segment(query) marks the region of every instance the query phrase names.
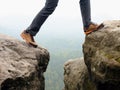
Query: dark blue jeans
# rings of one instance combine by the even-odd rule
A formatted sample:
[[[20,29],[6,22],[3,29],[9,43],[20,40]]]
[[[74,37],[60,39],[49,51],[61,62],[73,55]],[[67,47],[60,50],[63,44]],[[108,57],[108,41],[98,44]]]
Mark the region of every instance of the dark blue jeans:
[[[83,27],[88,27],[90,25],[91,21],[91,11],[90,0],[80,0],[79,4],[80,2],[81,15],[82,15]]]
[[[32,36],[35,36],[38,32],[43,23],[45,22],[49,15],[51,15],[54,11],[57,5],[59,0],[46,0],[45,6],[43,8],[36,16],[29,27],[26,29],[26,32],[30,33]],[[86,27],[90,24],[91,20],[90,13],[90,0],[80,0],[80,6],[82,17],[84,27]]]

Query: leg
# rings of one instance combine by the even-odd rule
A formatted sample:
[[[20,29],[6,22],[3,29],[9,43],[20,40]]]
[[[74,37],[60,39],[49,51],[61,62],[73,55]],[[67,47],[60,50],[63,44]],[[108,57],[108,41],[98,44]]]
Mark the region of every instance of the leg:
[[[45,6],[43,8],[36,16],[29,27],[24,31],[21,33],[21,37],[26,41],[26,43],[30,44],[35,47],[37,47],[37,45],[34,40],[33,36],[35,36],[38,32],[40,28],[45,21],[48,17],[48,16],[52,14],[56,7],[58,2],[58,0],[46,0]]]
[[[52,14],[56,7],[58,2],[58,0],[46,0],[45,6],[43,8],[36,16],[29,27],[28,27],[26,31],[32,35],[33,36],[35,36],[38,32],[40,28],[45,21],[48,17],[48,16]]]
[[[82,16],[83,26],[85,27],[89,27],[89,26],[91,22],[91,11],[90,4],[90,0],[80,0],[79,4],[80,3],[81,14]]]
[[[91,13],[90,0],[80,0],[79,4],[80,3],[81,14],[82,16],[83,25],[85,34],[87,35],[94,31],[98,30],[102,25],[98,25],[91,22]]]

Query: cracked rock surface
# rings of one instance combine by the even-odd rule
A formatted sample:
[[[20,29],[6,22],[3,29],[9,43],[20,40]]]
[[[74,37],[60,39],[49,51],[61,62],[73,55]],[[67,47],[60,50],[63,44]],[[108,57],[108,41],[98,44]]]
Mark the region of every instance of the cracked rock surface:
[[[64,66],[64,80],[65,86],[64,90],[120,90],[120,20],[114,20],[110,21],[107,21],[103,22],[103,27],[101,28],[97,31],[93,32],[85,37],[85,41],[83,45],[83,51],[84,59],[72,59],[66,62]]]
[[[0,34],[0,90],[44,90],[45,86],[44,77],[43,73],[46,71],[49,60],[49,54],[47,50],[41,47],[34,48],[34,47],[28,45],[24,42],[18,40],[12,37],[6,35]]]

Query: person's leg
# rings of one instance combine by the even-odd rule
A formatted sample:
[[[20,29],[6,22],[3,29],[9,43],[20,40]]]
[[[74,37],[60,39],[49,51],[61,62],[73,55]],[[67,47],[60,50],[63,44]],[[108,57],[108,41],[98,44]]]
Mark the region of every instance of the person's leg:
[[[98,25],[92,22],[91,19],[91,13],[90,0],[80,0],[79,4],[80,2],[80,6],[82,18],[84,31],[86,35],[87,35],[94,31],[98,30],[98,28],[99,28],[103,25]]]
[[[48,16],[52,14],[56,7],[58,3],[58,0],[46,0],[45,6],[43,8],[36,16],[29,27],[26,29],[26,32],[30,33],[32,36],[35,36],[38,32],[40,28],[45,21],[48,17]]]
[[[90,0],[80,0],[79,4],[80,2],[81,15],[82,15],[83,27],[89,27],[89,25],[91,22],[91,13]]]
[[[37,45],[34,40],[33,36],[35,36],[38,32],[40,28],[45,21],[48,17],[48,16],[52,14],[56,7],[58,3],[58,0],[46,0],[45,6],[43,8],[36,16],[29,27],[24,31],[21,33],[21,37],[26,41],[26,43],[33,45],[35,47],[37,47]]]

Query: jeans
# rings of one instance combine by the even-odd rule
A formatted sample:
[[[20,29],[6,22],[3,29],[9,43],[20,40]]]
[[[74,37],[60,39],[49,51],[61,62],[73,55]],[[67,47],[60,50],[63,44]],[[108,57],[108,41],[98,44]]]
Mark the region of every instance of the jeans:
[[[48,17],[48,16],[52,14],[57,6],[59,0],[46,0],[45,6],[43,8],[36,16],[33,20],[31,24],[26,30],[26,32],[30,33],[33,37],[34,36],[39,32],[39,30]],[[84,27],[88,27],[91,21],[91,18],[90,13],[91,15],[90,10],[90,0],[80,0],[80,6],[82,18],[83,23]]]
[[[80,0],[79,4],[80,2],[81,15],[82,15],[83,27],[89,27],[89,26],[91,22],[91,13],[90,0]]]

